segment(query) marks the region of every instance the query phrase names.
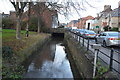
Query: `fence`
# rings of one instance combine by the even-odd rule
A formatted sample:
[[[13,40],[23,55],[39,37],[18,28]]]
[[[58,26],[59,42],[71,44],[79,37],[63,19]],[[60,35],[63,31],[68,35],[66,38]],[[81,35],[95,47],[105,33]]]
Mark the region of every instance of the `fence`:
[[[110,50],[109,54],[107,51],[107,54],[103,51],[99,50],[97,50],[97,61],[99,59],[100,60],[105,64],[108,66],[110,71],[115,71],[118,75],[119,76],[120,76],[120,72],[119,67],[120,67],[120,63],[119,60],[120,62],[119,56],[120,58],[120,52],[113,49],[114,48],[109,48],[109,49],[105,47],[103,48],[108,49],[109,52]],[[90,40],[88,37],[87,39],[83,37],[76,33],[69,31],[69,33],[74,39],[80,43],[81,43],[81,45],[86,47],[87,51],[91,51],[94,55],[94,49],[91,48],[91,45],[96,43],[91,43],[90,44]],[[116,61],[116,57],[117,55],[118,59]],[[113,65],[119,65],[117,67]],[[100,56],[101,54],[102,56],[103,57]],[[104,55],[104,60],[103,58]],[[95,38],[94,41],[95,42]]]

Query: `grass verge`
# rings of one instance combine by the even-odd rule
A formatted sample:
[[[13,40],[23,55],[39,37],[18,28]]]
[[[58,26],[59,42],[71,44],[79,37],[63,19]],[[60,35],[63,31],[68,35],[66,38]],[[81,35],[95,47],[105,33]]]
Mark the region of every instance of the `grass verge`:
[[[3,78],[20,78],[22,74],[24,71],[22,64],[21,66],[22,61],[24,61],[27,57],[31,55],[30,53],[22,53],[22,50],[23,52],[26,48],[27,49],[37,43],[40,42],[42,43],[46,38],[50,36],[50,34],[48,34],[42,33],[38,34],[35,32],[30,32],[30,34],[28,38],[25,37],[25,31],[21,31],[21,38],[23,39],[17,40],[15,36],[16,35],[16,31],[15,30],[7,29],[3,29],[2,32],[2,48],[3,48],[2,52],[3,56],[2,63],[3,64],[2,67],[2,72]],[[28,56],[25,56],[26,55]]]

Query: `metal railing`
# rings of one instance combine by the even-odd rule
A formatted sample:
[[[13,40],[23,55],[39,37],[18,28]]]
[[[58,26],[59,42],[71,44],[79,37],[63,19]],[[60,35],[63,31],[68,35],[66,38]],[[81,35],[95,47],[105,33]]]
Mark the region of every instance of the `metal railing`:
[[[119,69],[120,65],[120,61],[119,63],[120,60],[117,60],[114,58],[114,54],[119,56],[120,58],[120,52],[113,49],[114,48],[109,48],[109,49],[109,52],[110,50],[109,55],[104,52],[105,51],[98,50],[97,55],[97,61],[99,59],[100,60],[108,66],[110,71],[114,71],[113,70],[118,73],[119,77],[120,75],[120,70],[118,70],[116,69],[117,68],[113,67],[114,63],[117,63],[118,67],[118,69]],[[88,50],[92,52],[94,55],[94,51],[90,49],[93,49],[91,48],[90,48],[92,44],[90,44],[90,39],[89,38],[85,38],[76,33],[69,31],[69,33],[74,39],[80,43],[81,43],[81,45],[86,47],[87,50],[88,52]],[[107,62],[102,58],[98,55],[102,55],[104,56],[109,60]],[[108,49],[108,48],[104,47],[104,48]],[[95,39],[94,38],[94,40],[95,40]],[[86,43],[86,46],[85,45]]]

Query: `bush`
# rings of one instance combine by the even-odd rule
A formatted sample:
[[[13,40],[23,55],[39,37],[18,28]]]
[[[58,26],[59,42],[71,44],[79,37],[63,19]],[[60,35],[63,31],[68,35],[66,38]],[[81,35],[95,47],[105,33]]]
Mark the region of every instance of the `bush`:
[[[2,49],[2,54],[3,58],[7,58],[8,59],[12,57],[13,53],[13,49],[11,47],[7,46],[3,46]]]
[[[108,24],[106,27],[105,25],[104,29],[103,27],[104,31],[111,31],[112,30],[111,27],[110,28]]]
[[[5,29],[13,29],[15,25],[13,21],[8,18],[3,18],[2,23],[3,24],[2,28]]]
[[[110,30],[114,31],[118,31],[118,27],[114,27]]]
[[[104,29],[104,31],[108,31],[109,26],[106,26],[102,29]]]
[[[38,22],[36,17],[32,17],[30,20],[30,24],[29,29],[31,31],[37,31],[37,23],[38,25],[37,21]]]
[[[24,66],[20,65],[17,64],[17,58],[16,57],[12,57],[9,61],[9,66],[7,62],[7,65],[5,64],[2,65],[2,78],[4,79],[9,78],[13,80],[20,79],[24,77],[22,76],[25,71],[25,70]]]
[[[27,25],[27,21],[22,21],[22,23],[21,30],[25,30]]]

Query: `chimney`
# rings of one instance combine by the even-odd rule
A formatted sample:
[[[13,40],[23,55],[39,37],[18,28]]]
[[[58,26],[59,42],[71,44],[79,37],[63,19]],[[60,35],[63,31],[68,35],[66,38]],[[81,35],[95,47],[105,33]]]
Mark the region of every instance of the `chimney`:
[[[108,9],[111,10],[111,5],[105,5],[104,7],[104,11]]]

